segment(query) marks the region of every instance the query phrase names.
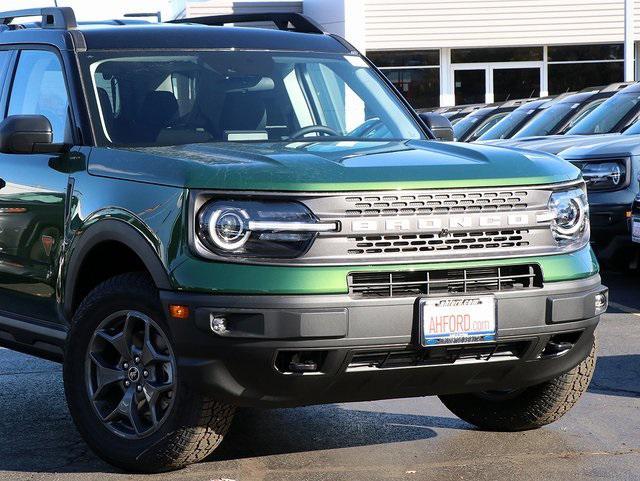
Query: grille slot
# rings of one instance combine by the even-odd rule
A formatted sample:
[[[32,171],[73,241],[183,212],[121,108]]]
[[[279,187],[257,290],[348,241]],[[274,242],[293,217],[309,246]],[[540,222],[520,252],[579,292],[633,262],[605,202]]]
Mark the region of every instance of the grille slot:
[[[464,250],[509,248],[526,247],[530,245],[530,231],[526,229],[520,230],[478,231],[450,233],[447,237],[441,237],[436,233],[408,235],[360,236],[348,237],[353,246],[348,251],[348,255],[363,255],[372,254],[424,252],[448,250]]]
[[[448,270],[385,272],[375,273],[361,272],[348,274],[349,294],[354,297],[401,297],[423,295],[446,294],[483,293],[539,288],[543,286],[541,268],[536,265],[519,265],[490,268],[477,268]]]
[[[424,193],[419,193],[408,195],[401,194],[395,195],[382,194],[376,195],[350,196],[345,198],[347,206],[346,213],[349,217],[369,216],[448,214],[482,212],[491,212],[517,210],[526,210],[529,206],[527,191],[515,190],[511,191],[456,192]]]
[[[515,360],[523,357],[531,345],[530,340],[504,343],[460,346],[436,347],[427,349],[415,350],[369,351],[356,352],[352,357],[346,370],[351,371],[377,369],[389,369],[407,367],[446,364],[452,364],[466,362],[484,362],[504,360]]]

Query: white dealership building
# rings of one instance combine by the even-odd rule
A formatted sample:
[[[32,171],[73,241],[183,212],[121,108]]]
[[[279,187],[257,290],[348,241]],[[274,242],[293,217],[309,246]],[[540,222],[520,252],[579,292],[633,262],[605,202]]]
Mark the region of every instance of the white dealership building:
[[[172,16],[180,18],[220,14],[274,11],[286,11],[304,13],[319,22],[329,32],[340,34],[369,56],[388,76],[416,107],[500,101],[509,99],[553,94],[637,78],[633,57],[638,57],[634,39],[640,34],[640,0],[481,0],[301,0],[295,1],[197,0],[170,0]]]

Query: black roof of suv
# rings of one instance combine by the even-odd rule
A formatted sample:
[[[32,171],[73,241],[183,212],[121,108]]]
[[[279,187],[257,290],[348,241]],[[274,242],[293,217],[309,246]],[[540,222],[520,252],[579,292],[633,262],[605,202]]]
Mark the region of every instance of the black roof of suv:
[[[5,12],[0,19],[0,44],[17,43],[43,43],[53,45],[63,50],[144,49],[253,48],[264,50],[277,49],[324,52],[348,52],[353,49],[346,41],[334,35],[318,35],[325,33],[322,28],[304,16],[297,14],[252,14],[193,18],[177,20],[169,23],[154,24],[137,21],[119,21],[78,23],[71,8],[62,7]],[[240,29],[223,27],[226,23],[258,22],[275,22],[277,29],[263,28]],[[42,16],[44,22],[13,24],[15,19]],[[297,31],[296,42],[292,43],[287,31]],[[118,34],[114,36],[114,26],[118,26]],[[207,28],[215,24],[221,28]],[[189,32],[186,36],[185,29]]]

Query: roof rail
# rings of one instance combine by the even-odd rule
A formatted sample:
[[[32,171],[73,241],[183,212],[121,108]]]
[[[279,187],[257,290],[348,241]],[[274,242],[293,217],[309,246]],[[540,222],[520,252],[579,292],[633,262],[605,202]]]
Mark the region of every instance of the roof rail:
[[[174,19],[166,23],[192,23],[213,26],[222,26],[226,24],[234,23],[273,22],[279,30],[293,31],[303,33],[323,34],[325,33],[321,26],[309,18],[299,13],[249,13],[247,14],[240,14],[220,15],[201,17]]]
[[[62,29],[68,30],[77,27],[77,21],[73,9],[69,7],[48,7],[46,8],[39,8],[0,12],[0,25],[8,26],[14,19],[34,16],[42,18],[41,28]]]

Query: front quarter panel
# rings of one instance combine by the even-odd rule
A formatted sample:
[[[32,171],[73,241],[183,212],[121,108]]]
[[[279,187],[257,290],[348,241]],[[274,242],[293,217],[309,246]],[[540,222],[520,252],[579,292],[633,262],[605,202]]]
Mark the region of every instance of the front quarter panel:
[[[186,224],[184,213],[186,191],[180,188],[94,176],[82,171],[75,176],[70,197],[66,237],[67,248],[63,259],[61,279],[65,279],[60,288],[60,297],[68,317],[70,306],[70,297],[73,284],[73,273],[77,270],[88,250],[87,241],[92,237],[90,244],[105,240],[119,241],[127,245],[139,255],[151,273],[160,288],[171,288],[167,274],[180,263],[185,254],[186,244],[181,240],[185,238],[184,228]],[[97,239],[93,239],[99,230],[100,234]]]

